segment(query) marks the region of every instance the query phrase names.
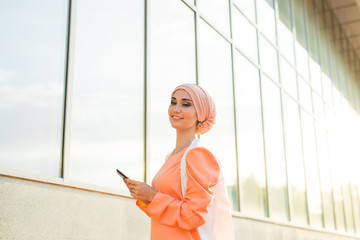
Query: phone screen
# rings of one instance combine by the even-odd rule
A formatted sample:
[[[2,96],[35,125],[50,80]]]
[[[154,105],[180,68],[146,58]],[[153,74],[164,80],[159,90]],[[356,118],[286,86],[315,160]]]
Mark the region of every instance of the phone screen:
[[[124,179],[128,179],[128,177],[120,171],[121,170],[116,169],[118,175]]]

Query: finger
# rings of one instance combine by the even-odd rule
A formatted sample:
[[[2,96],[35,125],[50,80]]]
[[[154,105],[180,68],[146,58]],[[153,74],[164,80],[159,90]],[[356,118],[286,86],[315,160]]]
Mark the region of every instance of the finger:
[[[125,180],[124,178],[124,183],[125,183],[127,188],[130,190],[130,186],[131,187]]]
[[[127,179],[127,182],[132,185],[139,185],[143,183],[135,180]]]
[[[137,194],[136,190],[132,189],[131,192],[131,196],[136,199],[137,199]]]

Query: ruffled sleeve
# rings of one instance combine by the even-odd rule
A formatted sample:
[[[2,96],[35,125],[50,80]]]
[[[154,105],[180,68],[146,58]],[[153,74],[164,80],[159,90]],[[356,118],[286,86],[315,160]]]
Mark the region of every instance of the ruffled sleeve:
[[[187,188],[184,199],[177,199],[165,193],[158,192],[154,198],[149,204],[141,206],[137,203],[137,204],[147,215],[163,224],[189,230],[197,228],[205,223],[207,215],[207,207],[213,202],[213,193],[210,188],[216,184],[220,175],[220,167],[218,162],[214,156],[206,149],[201,147],[190,150],[186,157],[186,172],[188,177]]]

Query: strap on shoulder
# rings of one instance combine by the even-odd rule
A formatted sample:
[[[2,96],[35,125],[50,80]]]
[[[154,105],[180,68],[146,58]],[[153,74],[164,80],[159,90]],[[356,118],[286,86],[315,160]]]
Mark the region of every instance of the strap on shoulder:
[[[185,195],[187,184],[187,180],[188,178],[186,172],[186,156],[189,150],[199,147],[202,147],[202,145],[199,138],[195,138],[192,142],[190,146],[188,147],[183,156],[181,162],[181,178],[182,194],[183,198]]]

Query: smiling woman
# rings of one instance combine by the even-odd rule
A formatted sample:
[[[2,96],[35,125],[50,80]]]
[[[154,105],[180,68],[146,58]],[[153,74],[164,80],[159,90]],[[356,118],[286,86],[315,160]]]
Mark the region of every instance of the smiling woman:
[[[184,84],[177,87],[171,95],[171,101],[168,111],[170,123],[177,133],[176,144],[175,148],[167,157],[165,162],[154,178],[151,187],[145,183],[128,179],[124,180],[131,194],[137,201],[137,206],[151,218],[151,239],[157,240],[173,238],[178,239],[234,239],[229,201],[227,195],[221,168],[218,161],[210,151],[200,145],[200,141],[194,135],[199,134],[204,134],[210,130],[215,122],[216,114],[215,104],[211,96],[201,87],[195,84]]]

